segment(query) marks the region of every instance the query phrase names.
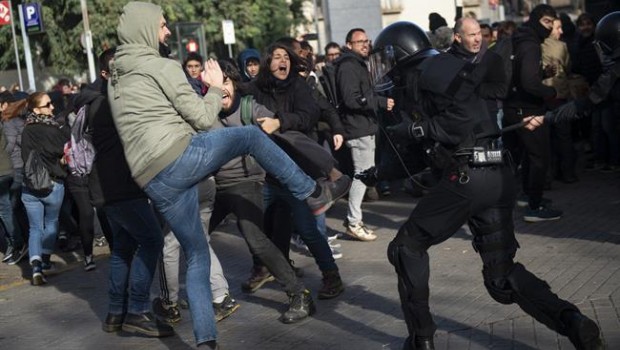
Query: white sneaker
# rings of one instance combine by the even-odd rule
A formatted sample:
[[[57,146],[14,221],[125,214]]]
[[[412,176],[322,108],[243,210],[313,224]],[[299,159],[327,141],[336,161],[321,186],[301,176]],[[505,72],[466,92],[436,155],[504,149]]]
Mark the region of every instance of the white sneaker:
[[[373,241],[377,239],[377,237],[372,230],[368,228],[361,222],[355,225],[347,225],[346,234],[356,239],[363,241]]]
[[[341,259],[343,256],[342,252],[332,247],[330,247],[332,254],[333,258],[336,259]]]

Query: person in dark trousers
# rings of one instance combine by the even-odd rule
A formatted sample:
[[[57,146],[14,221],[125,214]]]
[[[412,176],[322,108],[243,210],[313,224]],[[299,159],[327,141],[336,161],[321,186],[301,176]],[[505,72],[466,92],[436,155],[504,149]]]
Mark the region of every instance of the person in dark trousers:
[[[551,6],[542,4],[532,10],[528,21],[518,28],[514,35],[513,87],[503,104],[504,118],[503,123],[504,127],[519,123],[526,117],[532,115],[543,115],[547,110],[547,103],[557,95],[555,89],[542,83],[545,76],[543,69],[541,45],[551,32],[556,15],[555,11]],[[528,222],[535,222],[561,219],[562,211],[552,208],[549,199],[542,200],[550,158],[551,148],[549,131],[546,125],[531,132],[521,129],[503,136],[504,143],[516,160],[516,165],[521,165],[521,175],[523,195],[518,199],[518,205],[526,207],[523,219]]]
[[[100,74],[96,81],[82,90],[76,100],[82,104],[89,103],[91,120],[92,139],[96,154],[91,175],[96,175],[98,181],[91,186],[100,194],[101,211],[105,212],[113,236],[109,263],[110,267],[108,282],[108,313],[101,325],[105,332],[127,331],[153,337],[170,336],[174,334],[172,327],[159,322],[152,316],[150,308],[150,290],[158,259],[163,243],[163,236],[158,219],[146,195],[135,182],[132,177],[123,152],[123,148],[114,124],[108,100],[107,82],[110,75],[109,63],[114,58],[115,48],[104,51],[99,57]]]
[[[419,202],[388,247],[388,259],[396,269],[401,304],[409,334],[403,349],[435,349],[433,339],[437,328],[432,316],[429,303],[429,258],[428,249],[450,238],[466,222],[472,232],[474,249],[480,254],[483,264],[484,285],[492,298],[503,304],[516,303],[528,314],[555,331],[568,337],[577,349],[602,349],[598,325],[582,314],[577,307],[554,294],[547,283],[530,272],[521,263],[513,262],[519,246],[515,236],[512,216],[516,194],[514,181],[508,159],[502,156],[502,151],[493,148],[493,138],[499,134],[498,125],[489,122],[483,100],[476,93],[486,73],[484,65],[466,61],[449,53],[437,53],[421,28],[409,22],[399,22],[386,27],[376,39],[375,46],[379,51],[388,45],[393,47],[396,68],[389,73],[406,91],[407,100],[396,102],[403,105],[407,115],[415,113],[416,117],[393,127],[391,132],[394,137],[417,140],[427,147],[433,166],[442,170],[437,184]],[[483,161],[475,151],[496,155]],[[524,119],[524,123],[532,123],[537,118],[530,116]]]

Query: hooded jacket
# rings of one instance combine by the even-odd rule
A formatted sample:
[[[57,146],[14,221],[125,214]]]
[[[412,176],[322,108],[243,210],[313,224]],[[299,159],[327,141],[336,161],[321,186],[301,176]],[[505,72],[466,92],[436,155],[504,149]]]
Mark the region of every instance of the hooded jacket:
[[[198,132],[210,129],[216,119],[221,107],[222,90],[212,87],[203,98],[197,96],[189,84],[180,63],[160,56],[158,35],[163,14],[161,7],[150,3],[130,2],[124,7],[117,29],[117,34],[121,45],[117,49],[114,60],[111,64],[111,77],[108,84],[108,96],[114,121],[123,145],[125,155],[132,174],[139,186],[143,187],[153,178],[182,154],[189,144],[191,137]]]
[[[545,100],[549,100],[555,97],[556,93],[554,88],[543,84],[543,75],[542,54],[541,45],[544,39],[532,25],[523,25],[517,29],[514,35],[514,42],[515,58],[513,74],[514,85],[516,86],[516,92],[512,92],[504,103],[504,107],[509,108],[520,108],[524,110],[527,115],[538,113],[543,113],[546,111]]]
[[[249,59],[254,59],[260,63],[260,54],[258,50],[250,48],[244,50],[239,54],[238,61],[238,66],[244,81],[249,81],[253,78],[248,75],[246,67]]]

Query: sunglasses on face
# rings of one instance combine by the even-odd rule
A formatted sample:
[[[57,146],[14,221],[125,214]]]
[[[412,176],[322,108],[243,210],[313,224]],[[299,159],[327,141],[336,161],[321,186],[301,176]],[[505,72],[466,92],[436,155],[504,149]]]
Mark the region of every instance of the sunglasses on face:
[[[37,107],[38,108],[49,108],[53,105],[51,101],[50,100],[47,104]]]

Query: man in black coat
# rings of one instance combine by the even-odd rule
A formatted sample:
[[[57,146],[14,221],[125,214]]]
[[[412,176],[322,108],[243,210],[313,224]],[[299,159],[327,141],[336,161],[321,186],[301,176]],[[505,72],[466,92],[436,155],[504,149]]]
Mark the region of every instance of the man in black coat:
[[[370,42],[364,30],[360,28],[350,29],[346,37],[346,46],[343,51],[343,55],[334,62],[337,66],[337,88],[341,103],[341,117],[345,132],[344,136],[347,146],[351,151],[354,173],[357,174],[373,166],[375,161],[375,135],[378,130],[375,112],[381,109],[391,111],[394,105],[394,99],[376,95],[372,88],[367,66],[367,59],[370,52]],[[364,241],[373,241],[378,237],[363,224],[361,205],[367,187],[360,180],[354,180],[349,195],[349,203],[346,222],[346,233],[353,238]]]
[[[548,5],[538,5],[531,13],[529,20],[516,30],[514,37],[513,87],[504,103],[504,126],[520,123],[524,117],[532,115],[543,115],[546,111],[546,101],[555,98],[556,92],[554,88],[541,84],[545,77],[542,65],[542,56],[541,45],[551,32],[556,14],[554,9]],[[512,133],[507,133],[503,138],[505,144],[515,158],[518,165],[521,152],[525,153],[521,162],[522,168],[521,172],[523,196],[516,202],[521,206],[527,206],[523,220],[530,222],[561,219],[562,212],[551,208],[548,200],[543,201],[543,191],[545,184],[547,171],[550,161],[550,135],[546,126],[531,132],[522,129]]]

